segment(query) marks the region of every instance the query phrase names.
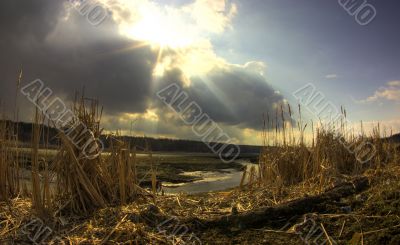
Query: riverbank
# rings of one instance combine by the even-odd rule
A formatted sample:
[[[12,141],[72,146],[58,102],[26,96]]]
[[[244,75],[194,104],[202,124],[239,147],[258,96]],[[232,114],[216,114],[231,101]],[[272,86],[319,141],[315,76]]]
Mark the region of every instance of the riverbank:
[[[155,171],[156,179],[163,185],[163,191],[168,194],[179,193],[188,193],[188,194],[205,192],[223,190],[235,187],[239,185],[241,177],[246,166],[251,164],[249,159],[241,159],[231,163],[227,163],[212,155],[208,154],[201,155],[179,154],[154,154],[150,157],[146,154],[138,154],[136,159],[136,169],[139,183],[151,183],[152,167]],[[29,165],[20,170],[21,179],[26,186],[27,190],[30,190],[31,182],[31,170]],[[54,187],[56,179],[51,177],[49,186]],[[52,173],[50,165],[50,176],[55,176]],[[47,158],[51,161],[52,153]],[[45,176],[42,170],[40,176]],[[44,159],[45,154],[41,155]]]
[[[400,244],[400,209],[399,202],[400,178],[399,166],[367,171],[364,175],[355,177],[343,177],[340,184],[332,182],[324,186],[303,183],[290,187],[285,187],[279,191],[269,188],[246,187],[247,189],[189,195],[159,196],[155,197],[144,196],[132,204],[101,209],[84,217],[78,217],[60,212],[55,218],[43,221],[43,227],[49,227],[50,234],[47,241],[58,239],[75,244],[119,244],[120,242],[138,244],[182,244],[186,243],[197,244],[302,244],[306,242],[323,241],[327,244]],[[232,222],[227,226],[218,226],[215,221],[223,217],[239,217],[266,207],[275,208],[307,198],[313,198],[336,190],[333,186],[344,186],[363,177],[368,181],[363,188],[355,191],[342,198],[334,198],[323,201],[314,212],[300,212],[295,215],[272,220],[274,221],[244,226]],[[32,238],[34,234],[26,233],[29,227],[37,217],[32,211],[29,199],[17,199],[10,201],[11,209],[4,203],[0,204],[0,231],[2,244],[21,243],[29,243],[29,234]],[[258,215],[268,215],[266,212]]]
[[[151,158],[145,157],[138,157],[138,162],[137,166],[138,172],[138,180],[143,179],[150,180],[151,164],[151,160],[153,163],[153,167],[156,171],[157,179],[163,182],[178,184],[198,181],[203,179],[202,172],[206,172],[227,173],[233,170],[236,171],[243,171],[243,165],[238,162],[226,163],[215,157],[206,156],[176,155],[156,155]],[[189,173],[199,173],[197,174],[191,174]]]

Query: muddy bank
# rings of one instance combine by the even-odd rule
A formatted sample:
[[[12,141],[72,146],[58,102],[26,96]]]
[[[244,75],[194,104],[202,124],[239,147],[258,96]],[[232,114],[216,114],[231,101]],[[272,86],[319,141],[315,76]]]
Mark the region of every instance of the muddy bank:
[[[202,173],[209,172],[222,173],[229,173],[233,171],[243,171],[243,164],[239,163],[240,162],[225,163],[218,159],[207,157],[175,156],[171,157],[165,156],[154,160],[154,167],[156,171],[157,179],[163,182],[171,183],[175,184],[186,183],[197,181],[204,179]],[[142,179],[148,180],[150,178],[151,166],[148,161],[142,159],[137,166],[139,180]],[[185,174],[187,173],[199,173],[197,174]]]

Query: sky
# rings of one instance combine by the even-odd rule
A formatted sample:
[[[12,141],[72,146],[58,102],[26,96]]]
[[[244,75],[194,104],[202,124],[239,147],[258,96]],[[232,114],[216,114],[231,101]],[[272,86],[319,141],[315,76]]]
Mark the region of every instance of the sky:
[[[399,2],[395,0],[367,0],[363,3],[373,7],[376,15],[367,25],[358,24],[359,14],[351,15],[345,7],[347,1],[325,0],[110,0],[85,1],[88,9],[82,9],[83,1],[25,0],[2,0],[0,4],[0,98],[5,115],[11,115],[17,99],[20,120],[31,121],[35,107],[20,93],[16,92],[16,81],[21,68],[23,72],[21,87],[38,78],[67,104],[71,104],[76,91],[85,91],[85,96],[99,99],[100,104],[104,106],[102,125],[106,131],[120,130],[126,134],[132,130],[137,135],[199,140],[190,125],[185,124],[178,113],[170,108],[157,97],[157,92],[175,83],[189,96],[188,101],[195,102],[231,139],[233,143],[250,144],[261,144],[260,133],[263,126],[263,114],[274,115],[276,109],[282,104],[290,103],[294,108],[299,101],[293,94],[309,84],[324,96],[324,100],[336,108],[345,107],[350,121],[356,123],[362,121],[368,126],[378,122],[395,132],[400,132],[400,61]],[[94,18],[90,8],[97,9],[100,17],[104,14],[104,22]],[[306,120],[316,120],[316,114],[311,110],[305,113]],[[292,123],[298,120],[293,116]]]

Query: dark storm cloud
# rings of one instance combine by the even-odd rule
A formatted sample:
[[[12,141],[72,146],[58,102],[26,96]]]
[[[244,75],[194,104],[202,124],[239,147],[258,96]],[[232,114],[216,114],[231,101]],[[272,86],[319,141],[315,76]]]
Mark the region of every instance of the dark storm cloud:
[[[0,29],[2,33],[2,44],[6,41],[15,41],[23,37],[28,38],[35,39],[35,41],[42,41],[45,36],[52,30],[57,23],[57,19],[63,10],[63,1],[35,0],[3,0],[0,4]]]
[[[1,76],[0,97],[7,102],[13,101],[15,82],[19,68],[23,67],[24,75],[23,84],[39,78],[58,95],[62,94],[71,100],[75,90],[81,90],[84,85],[86,96],[99,98],[107,113],[130,112],[142,112],[146,110],[151,94],[152,72],[157,55],[148,47],[122,52],[115,51],[134,46],[135,42],[119,35],[117,27],[110,16],[106,21],[97,27],[90,25],[85,16],[81,16],[75,9],[70,9],[67,1],[43,0],[2,0],[0,4],[0,53],[0,71]]]
[[[174,82],[180,84],[189,95],[189,102],[194,101],[201,107],[202,111],[210,116],[215,122],[227,125],[236,125],[244,128],[261,129],[263,125],[263,113],[268,113],[271,117],[275,115],[277,105],[279,109],[284,100],[283,96],[273,89],[266,81],[265,77],[258,72],[250,68],[249,64],[245,66],[240,66],[228,65],[222,68],[214,68],[211,72],[204,76],[191,79],[191,85],[184,87],[182,72],[178,69],[173,69],[167,72],[162,81],[158,87],[159,90]],[[290,118],[287,114],[285,118]]]

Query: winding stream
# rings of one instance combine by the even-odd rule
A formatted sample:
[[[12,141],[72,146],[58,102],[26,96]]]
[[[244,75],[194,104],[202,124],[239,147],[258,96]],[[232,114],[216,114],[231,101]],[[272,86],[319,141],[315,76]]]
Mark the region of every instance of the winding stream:
[[[188,183],[175,184],[169,183],[163,183],[163,188],[166,194],[173,194],[184,193],[191,194],[207,192],[216,191],[220,191],[239,186],[243,173],[243,171],[238,171],[234,169],[227,169],[222,172],[220,171],[202,171],[186,172],[182,175],[194,176],[198,176],[203,179],[196,181]],[[252,165],[257,166],[247,161],[244,160],[240,162],[243,166],[247,166]]]

